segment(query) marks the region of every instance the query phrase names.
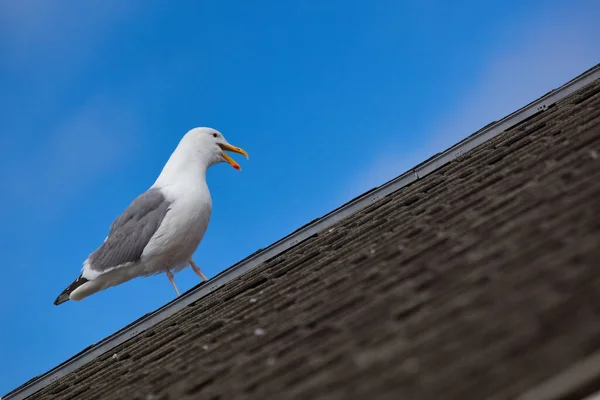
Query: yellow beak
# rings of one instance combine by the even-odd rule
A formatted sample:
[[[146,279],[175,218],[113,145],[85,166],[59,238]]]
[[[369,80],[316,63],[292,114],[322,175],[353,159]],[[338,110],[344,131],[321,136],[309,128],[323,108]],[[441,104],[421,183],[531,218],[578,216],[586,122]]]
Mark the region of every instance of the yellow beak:
[[[219,144],[222,150],[236,153],[244,155],[248,160],[248,155],[246,151],[238,147],[227,144]],[[234,168],[238,170],[241,170],[241,168],[230,156],[223,152],[223,156],[228,163]]]

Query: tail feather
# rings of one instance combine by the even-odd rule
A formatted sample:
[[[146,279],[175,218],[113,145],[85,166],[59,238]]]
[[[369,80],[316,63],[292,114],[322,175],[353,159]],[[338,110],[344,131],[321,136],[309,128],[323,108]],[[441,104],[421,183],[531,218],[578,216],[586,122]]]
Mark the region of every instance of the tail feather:
[[[87,282],[88,282],[88,279],[84,278],[81,274],[77,279],[72,282],[54,301],[54,305],[59,305],[69,300],[70,298],[69,297],[72,292]]]

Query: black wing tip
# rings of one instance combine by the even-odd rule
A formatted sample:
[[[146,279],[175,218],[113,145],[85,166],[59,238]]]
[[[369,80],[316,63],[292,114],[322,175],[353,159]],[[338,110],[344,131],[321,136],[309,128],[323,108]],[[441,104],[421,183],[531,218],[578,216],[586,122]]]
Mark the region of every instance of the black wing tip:
[[[67,293],[66,292],[62,292],[54,301],[53,303],[56,307],[57,306],[69,300],[69,297]]]
[[[57,306],[65,302],[70,300],[69,295],[76,289],[87,282],[88,282],[88,279],[84,278],[81,274],[77,279],[72,282],[53,302],[54,305]]]

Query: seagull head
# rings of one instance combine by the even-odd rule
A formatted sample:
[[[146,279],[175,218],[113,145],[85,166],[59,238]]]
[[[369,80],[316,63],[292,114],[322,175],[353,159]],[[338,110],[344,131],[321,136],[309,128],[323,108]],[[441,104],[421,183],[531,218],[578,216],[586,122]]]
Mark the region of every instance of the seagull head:
[[[241,170],[239,164],[230,156],[225,152],[237,153],[243,155],[248,159],[248,155],[246,151],[239,147],[230,144],[225,138],[222,133],[212,128],[202,127],[200,128],[195,128],[189,131],[184,139],[189,139],[189,143],[194,150],[200,156],[202,161],[209,167],[222,162],[228,163],[237,170]]]

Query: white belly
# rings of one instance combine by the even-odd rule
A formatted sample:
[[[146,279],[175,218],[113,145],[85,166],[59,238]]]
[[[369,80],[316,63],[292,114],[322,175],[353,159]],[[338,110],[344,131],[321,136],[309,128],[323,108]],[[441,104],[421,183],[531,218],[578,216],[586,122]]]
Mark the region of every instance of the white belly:
[[[210,196],[194,195],[188,195],[181,200],[173,202],[158,230],[144,250],[141,259],[143,266],[142,275],[151,275],[164,272],[168,269],[174,272],[178,272],[189,265],[192,255],[196,250],[206,231],[210,218],[212,207]]]

